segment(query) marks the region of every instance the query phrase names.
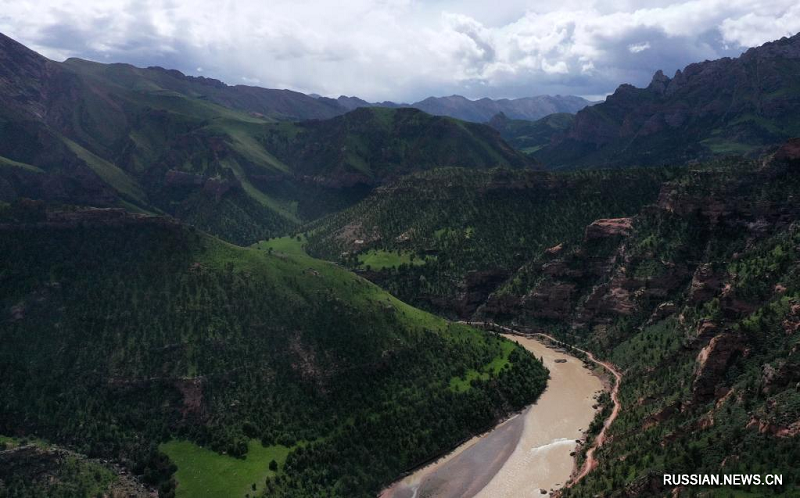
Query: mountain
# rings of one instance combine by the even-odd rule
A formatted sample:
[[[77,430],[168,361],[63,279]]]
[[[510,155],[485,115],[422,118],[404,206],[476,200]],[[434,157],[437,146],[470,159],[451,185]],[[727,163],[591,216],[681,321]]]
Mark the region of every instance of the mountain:
[[[366,107],[386,107],[390,108],[409,107],[414,107],[407,104],[399,104],[389,101],[371,103],[357,97],[350,97],[342,95],[335,99],[338,104],[349,111],[359,108]]]
[[[359,110],[335,119],[293,123],[290,118],[335,116],[344,112],[336,105],[292,92],[228,86],[214,80],[184,76],[180,72],[154,68],[143,69],[121,64],[102,64],[74,59],[62,63],[52,62],[8,38],[0,36],[0,129],[4,138],[0,145],[0,200],[9,201],[21,197],[92,206],[119,206],[138,211],[169,214],[236,243],[248,243],[285,233],[305,221],[352,204],[386,177],[441,165],[459,164],[472,167],[527,166],[534,162],[509,148],[489,127],[432,117],[410,109]]]
[[[55,94],[59,83],[69,84],[75,77],[66,73],[72,72],[82,76],[90,75],[99,80],[110,81],[124,89],[166,94],[172,92],[187,97],[202,99],[233,109],[280,119],[298,120],[315,118],[320,119],[329,118],[343,113],[344,109],[333,103],[288,90],[279,90],[240,85],[232,86],[211,78],[187,76],[176,70],[170,70],[159,67],[139,68],[126,64],[102,64],[74,58],[59,63],[45,59],[17,42],[0,33],[0,49],[2,60],[2,84],[9,93],[6,97],[16,98],[19,104],[22,98],[29,106],[39,104],[39,110],[46,111],[41,106],[52,102],[59,97]],[[37,95],[37,91],[50,92],[46,95]],[[52,99],[43,103],[43,97]]]
[[[431,97],[411,105],[414,107],[434,115],[445,115],[469,121],[480,122],[486,122],[499,113],[503,113],[511,119],[516,119],[534,121],[553,113],[574,113],[592,104],[588,100],[575,96],[539,96],[514,99],[501,99],[495,100],[484,98],[473,101],[457,95],[446,97]]]
[[[800,398],[797,391],[800,368],[800,228],[796,192],[800,191],[800,139],[794,139],[762,159],[725,158],[687,167],[561,172],[439,170],[414,174],[384,186],[353,207],[309,225],[308,251],[346,265],[400,297],[437,312],[480,322],[512,325],[517,329],[551,334],[615,364],[623,374],[619,396],[623,407],[599,453],[600,465],[578,484],[563,491],[567,497],[620,496],[665,496],[680,492],[662,484],[663,473],[744,473],[781,468],[786,484],[769,491],[793,496],[798,475],[794,467],[800,434]],[[737,490],[763,496],[762,488],[743,486]],[[603,425],[599,421],[590,428],[590,436]],[[697,488],[713,496],[714,488]]]
[[[532,402],[543,389],[548,373],[538,360],[513,343],[418,311],[348,271],[305,255],[299,238],[278,239],[249,248],[236,247],[169,219],[110,209],[66,207],[55,211],[36,201],[19,201],[0,208],[0,339],[4,345],[0,350],[0,434],[36,436],[103,463],[112,462],[160,490],[160,496],[238,497],[257,492],[279,497],[334,496],[371,497],[399,474],[485,429],[501,417]],[[14,497],[34,485],[28,469],[31,452],[0,451],[2,491]],[[111,477],[99,469],[98,482],[85,484],[102,489]],[[53,469],[41,454],[43,468]]]
[[[294,173],[312,177],[329,184],[349,186],[356,184],[378,184],[388,178],[437,167],[458,166],[469,168],[483,168],[491,165],[524,168],[531,167],[534,163],[507,145],[496,131],[485,125],[465,122],[445,117],[433,116],[412,108],[391,109],[371,107],[357,109],[347,114],[325,121],[316,120],[290,124],[283,123],[265,127],[262,143],[278,159],[292,166]]]
[[[573,125],[549,146],[537,151],[535,156],[550,167],[602,167],[632,165],[682,164],[694,160],[729,154],[757,155],[770,146],[776,146],[793,137],[800,135],[800,87],[797,82],[800,75],[800,34],[748,50],[738,58],[728,58],[692,64],[670,78],[658,71],[649,86],[644,89],[622,84],[605,102],[584,109],[577,113]]]
[[[493,117],[487,124],[498,131],[503,139],[513,147],[527,154],[533,153],[550,144],[553,137],[569,129],[574,121],[574,114],[560,113],[551,114],[535,121],[511,119],[501,112]]]
[[[681,174],[677,169],[586,172],[559,174],[501,168],[486,170],[442,168],[406,176],[377,188],[362,201],[350,208],[325,217],[302,228],[308,235],[308,250],[312,255],[338,262],[357,271],[411,304],[453,317],[468,318],[489,294],[535,254],[562,241],[580,239],[585,225],[597,218],[633,215],[645,204],[656,201],[661,182]]]
[[[739,58],[692,64],[669,79],[659,72],[647,88],[620,87],[607,101],[572,114],[558,112],[530,122],[486,102],[453,97],[434,102],[450,112],[493,108],[486,125],[388,103],[376,107],[356,98],[333,99],[229,85],[168,70],[70,60],[58,64],[0,35],[0,418],[0,496],[153,495],[187,497],[375,497],[382,487],[537,400],[549,377],[541,361],[491,331],[492,323],[555,336],[580,358],[585,350],[619,370],[618,396],[598,395],[596,419],[576,436],[576,462],[581,469],[613,403],[622,405],[584,478],[557,493],[565,498],[663,496],[797,496],[800,449],[800,143],[798,121],[798,35],[749,50]],[[782,473],[784,486],[664,486],[663,474],[749,474]],[[483,323],[487,333],[441,316]],[[571,171],[542,171],[536,158],[555,168],[579,168]]]
[[[562,243],[540,253],[495,292],[477,314],[478,320],[512,321],[535,330],[545,330],[573,344],[582,345],[615,364],[622,373],[620,417],[612,425],[597,469],[563,494],[569,497],[614,496],[663,496],[679,492],[662,483],[662,473],[732,473],[784,468],[784,485],[769,490],[769,494],[794,496],[799,475],[792,462],[797,458],[800,429],[800,335],[800,210],[795,199],[800,185],[800,139],[794,139],[763,161],[727,160],[692,167],[687,175],[663,184],[657,202],[628,217],[596,220],[587,225],[581,241]],[[737,492],[765,496],[763,489],[743,485]],[[693,492],[713,496],[718,489],[698,485]]]
[[[130,474],[121,467],[100,459],[92,459],[74,451],[35,437],[25,436],[0,436],[0,488],[4,496],[43,496],[57,498],[103,496],[137,498],[149,498],[153,496],[153,490],[142,484],[135,476]]]
[[[554,113],[566,113],[573,114],[593,103],[578,96],[550,96],[546,95],[513,99],[501,99],[495,100],[487,98],[476,100],[471,100],[459,95],[454,95],[447,97],[432,97],[410,104],[399,104],[392,102],[370,103],[356,97],[340,96],[336,101],[345,108],[352,109],[363,107],[412,107],[433,115],[452,117],[466,121],[482,123],[490,121],[495,115],[502,113],[513,119],[534,121]]]

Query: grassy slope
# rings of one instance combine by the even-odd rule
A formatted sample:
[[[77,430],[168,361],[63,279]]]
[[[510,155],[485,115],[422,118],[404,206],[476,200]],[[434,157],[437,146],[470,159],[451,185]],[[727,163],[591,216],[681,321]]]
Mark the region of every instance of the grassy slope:
[[[146,195],[139,184],[120,168],[113,164],[101,158],[74,142],[68,139],[64,139],[68,147],[93,170],[96,174],[124,197],[138,203],[141,206],[146,206],[147,202]]]
[[[0,167],[14,168],[18,168],[22,169],[36,173],[40,173],[44,172],[41,169],[34,166],[16,161],[11,160],[4,157],[0,156]]]
[[[197,497],[240,498],[249,493],[253,495],[264,491],[264,484],[268,478],[274,477],[277,473],[269,468],[271,462],[275,461],[279,469],[284,465],[291,448],[279,445],[264,447],[259,440],[248,441],[248,450],[243,459],[219,454],[188,441],[173,440],[158,446],[177,466],[175,477],[177,481],[176,496],[190,498]]]
[[[381,270],[389,268],[397,268],[403,265],[420,265],[425,264],[430,257],[424,258],[415,258],[412,260],[412,253],[399,251],[373,250],[363,254],[359,254],[358,260],[362,268],[371,268],[377,270]]]

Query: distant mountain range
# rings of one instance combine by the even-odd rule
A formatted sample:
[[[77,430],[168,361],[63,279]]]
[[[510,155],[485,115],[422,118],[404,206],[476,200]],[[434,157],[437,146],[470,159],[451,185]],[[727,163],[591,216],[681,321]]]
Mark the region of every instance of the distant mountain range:
[[[593,103],[578,96],[551,96],[545,95],[512,99],[502,99],[494,100],[487,98],[476,100],[471,100],[459,95],[453,95],[446,97],[432,97],[410,104],[399,104],[391,102],[370,103],[356,97],[340,96],[336,101],[340,106],[352,109],[363,107],[412,107],[433,115],[447,116],[471,122],[488,122],[495,116],[501,113],[511,119],[534,121],[554,113],[568,113],[573,114]],[[332,99],[319,99],[327,102]]]
[[[658,71],[647,88],[636,88],[627,84],[622,85],[602,103],[585,108],[576,114],[574,122],[565,132],[555,134],[551,144],[535,152],[535,156],[551,167],[599,167],[637,165],[680,164],[719,155],[733,154],[756,155],[793,137],[800,136],[800,34],[747,50],[741,57],[722,59],[691,64],[670,78]]]

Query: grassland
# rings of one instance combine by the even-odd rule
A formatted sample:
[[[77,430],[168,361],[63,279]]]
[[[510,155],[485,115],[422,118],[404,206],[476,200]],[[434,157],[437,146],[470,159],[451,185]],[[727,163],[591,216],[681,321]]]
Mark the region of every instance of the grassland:
[[[360,267],[381,270],[389,268],[397,268],[404,264],[407,265],[424,265],[427,261],[435,258],[430,256],[424,257],[416,257],[415,253],[411,252],[395,250],[371,250],[365,253],[359,254],[358,259]]]
[[[126,197],[143,205],[146,205],[147,196],[138,183],[123,170],[117,166],[105,160],[74,142],[65,138],[64,140],[68,147],[92,169],[97,175],[111,186],[118,192]]]
[[[248,494],[255,496],[264,491],[266,479],[274,476],[281,471],[292,448],[279,445],[264,447],[259,440],[249,440],[247,453],[241,459],[223,455],[184,440],[173,440],[160,445],[159,449],[170,457],[178,468],[175,477],[177,481],[176,498],[241,498]],[[270,470],[270,464],[273,460],[277,463],[277,471]]]
[[[12,160],[2,156],[0,156],[0,167],[19,168],[30,172],[37,173],[43,173],[43,170],[37,167],[24,163]]]

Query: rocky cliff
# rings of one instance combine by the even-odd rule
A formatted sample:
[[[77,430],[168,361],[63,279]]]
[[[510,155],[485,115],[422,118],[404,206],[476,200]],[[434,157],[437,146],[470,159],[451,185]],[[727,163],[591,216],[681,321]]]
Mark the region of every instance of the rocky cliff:
[[[609,166],[675,164],[727,154],[757,154],[800,133],[798,76],[800,72],[800,34],[750,49],[738,58],[728,58],[691,64],[670,78],[658,70],[647,88],[636,88],[627,84],[622,85],[602,103],[584,109],[577,113],[571,127],[555,139],[553,144],[535,153],[548,166]]]
[[[796,192],[800,191],[800,140],[794,139],[763,160],[720,162],[694,167],[686,177],[664,184],[657,201],[630,218],[596,220],[587,226],[583,240],[570,246],[558,245],[544,251],[490,297],[475,316],[479,319],[510,322],[554,333],[571,342],[582,344],[613,361],[625,374],[622,386],[623,413],[611,432],[611,441],[598,475],[643,475],[654,468],[649,458],[662,453],[672,466],[717,471],[791,458],[800,425],[798,370],[800,345],[800,214]],[[591,478],[565,494],[571,496],[603,495],[609,484]],[[638,480],[618,481],[612,489],[635,495]],[[709,454],[691,453],[709,439],[716,442]],[[761,453],[762,446],[774,449],[769,455]],[[654,495],[669,492],[662,487]]]

